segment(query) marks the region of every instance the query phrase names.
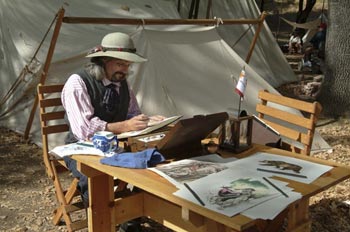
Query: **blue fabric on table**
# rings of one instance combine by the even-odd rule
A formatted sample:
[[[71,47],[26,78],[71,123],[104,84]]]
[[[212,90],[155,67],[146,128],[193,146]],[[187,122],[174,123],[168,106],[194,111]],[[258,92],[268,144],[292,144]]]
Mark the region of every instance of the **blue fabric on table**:
[[[100,162],[103,164],[128,168],[143,169],[150,167],[152,167],[159,163],[164,161],[165,160],[163,156],[159,151],[154,148],[150,149],[148,149],[138,152],[128,152],[116,154],[110,157],[106,157],[101,159]]]

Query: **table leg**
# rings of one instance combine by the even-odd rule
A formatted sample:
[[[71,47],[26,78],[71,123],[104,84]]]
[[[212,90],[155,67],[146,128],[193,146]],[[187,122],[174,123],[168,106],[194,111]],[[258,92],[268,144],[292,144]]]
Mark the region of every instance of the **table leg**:
[[[109,231],[114,232],[116,227],[115,219],[114,200],[114,190],[113,192],[114,182],[113,177],[103,173],[81,163],[79,166],[80,171],[85,174],[88,178],[89,190],[89,199],[88,218],[88,222],[89,232],[104,231]]]
[[[287,229],[286,231],[297,232],[301,231],[306,232],[311,231],[311,223],[309,217],[309,199],[307,198],[308,199],[303,199],[295,203],[289,207],[289,211]]]

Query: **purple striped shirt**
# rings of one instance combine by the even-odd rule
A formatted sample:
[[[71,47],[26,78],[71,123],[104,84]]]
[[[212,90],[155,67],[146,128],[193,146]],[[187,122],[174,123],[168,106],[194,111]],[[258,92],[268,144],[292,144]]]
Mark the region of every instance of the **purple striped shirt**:
[[[75,137],[79,140],[84,140],[89,139],[93,136],[95,132],[105,130],[107,122],[102,120],[94,115],[94,110],[85,84],[81,77],[76,74],[74,74],[69,77],[63,89],[61,97],[63,106],[67,114],[71,129]],[[141,114],[141,110],[140,109],[133,91],[129,88],[130,95],[130,99],[128,113],[128,119],[134,116]],[[102,81],[105,86],[109,85],[111,82],[106,78],[102,80]],[[120,83],[116,83],[116,90],[119,92]]]

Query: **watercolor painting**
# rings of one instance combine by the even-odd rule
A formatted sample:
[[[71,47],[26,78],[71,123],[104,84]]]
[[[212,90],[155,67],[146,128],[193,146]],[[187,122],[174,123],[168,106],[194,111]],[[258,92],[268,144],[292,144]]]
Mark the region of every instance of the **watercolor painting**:
[[[295,164],[282,161],[278,160],[261,160],[260,162],[259,160],[259,165],[266,166],[273,166],[278,169],[281,170],[290,170],[295,172],[296,173],[300,173],[300,172],[302,168],[300,165]]]
[[[258,173],[249,171],[238,167],[234,169],[230,168],[217,173],[212,174],[200,179],[187,183],[192,191],[188,191],[186,188],[182,187],[176,192],[174,194],[182,198],[187,199],[195,203],[200,204],[198,197],[203,203],[204,207],[228,216],[232,216],[241,212],[249,208],[253,207],[271,199],[279,196],[282,194],[271,186],[261,177],[257,176]],[[193,191],[197,197],[193,196]]]
[[[268,196],[270,193],[270,189],[268,185],[264,183],[260,180],[251,178],[241,178],[231,182],[227,185],[221,187],[215,192],[211,191],[211,196],[209,197],[209,201],[212,205],[216,205],[218,209],[222,209],[249,202],[250,200],[257,199]]]
[[[219,172],[228,168],[224,164],[201,161],[185,159],[185,160],[178,161],[168,164],[152,168],[149,169],[155,172],[164,177],[174,184],[177,185],[199,179],[211,174]]]
[[[307,184],[311,183],[321,175],[333,168],[332,166],[325,165],[313,162],[292,157],[278,155],[261,152],[256,153],[243,159],[240,159],[234,162],[226,164],[230,168],[234,168],[238,167],[255,172],[258,171],[258,175],[263,176],[271,177],[272,176],[277,176]]]

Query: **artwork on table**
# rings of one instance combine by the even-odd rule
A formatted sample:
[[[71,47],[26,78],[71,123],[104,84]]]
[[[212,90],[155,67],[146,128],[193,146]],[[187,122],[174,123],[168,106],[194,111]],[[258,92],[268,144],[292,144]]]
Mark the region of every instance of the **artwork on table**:
[[[256,173],[247,171],[243,169],[237,168],[236,169],[230,168],[222,171],[191,182],[186,184],[191,188],[192,192],[185,188],[180,186],[180,190],[174,193],[176,195],[199,204],[198,197],[204,203],[203,206],[214,211],[224,214],[228,216],[232,216],[266,201],[270,199],[275,198],[282,194],[279,192],[260,177],[256,175]],[[193,192],[197,195],[195,198]]]
[[[259,218],[272,219],[292,202],[301,198],[301,194],[288,187],[288,182],[278,181],[270,177],[277,176],[305,183],[310,183],[326,172],[332,169],[333,167],[291,157],[259,152],[248,157],[229,162],[224,163],[225,168],[221,170],[217,168],[208,175],[195,175],[197,178],[187,178],[186,186],[180,183],[176,186],[180,189],[173,194],[175,195],[214,211],[229,216],[233,216],[240,213],[245,214],[252,218]],[[180,173],[181,179],[185,181],[187,173],[192,173],[185,169],[191,170],[191,165],[180,165],[174,169],[169,165],[169,170],[162,170],[170,175]],[[180,160],[178,164],[182,164]]]
[[[199,179],[211,174],[219,172],[227,168],[224,164],[220,163],[216,163],[196,160],[185,159],[178,161],[172,163],[148,169],[157,173],[162,176],[168,180],[176,186],[178,186],[183,183],[188,182]]]
[[[87,155],[92,155],[105,156],[105,154],[101,151],[98,149],[94,148],[94,146],[93,145],[88,143],[79,142],[77,143],[73,143],[65,145],[55,147],[54,149],[50,150],[50,152],[49,153],[58,157],[61,157],[73,155],[77,154],[82,155],[82,154]]]
[[[261,176],[265,176],[269,177],[273,176],[277,176],[308,184],[310,183],[326,172],[332,169],[333,167],[291,157],[283,156],[259,152],[255,154],[228,164],[231,167],[239,167],[256,172]]]
[[[277,169],[284,170],[288,170],[292,171],[296,173],[300,173],[300,172],[302,168],[301,166],[296,164],[290,163],[284,161],[276,160],[260,160],[259,163],[259,165],[264,166],[271,166],[276,168]]]
[[[211,192],[208,192],[208,200],[210,204],[215,205],[218,209],[222,209],[238,205],[249,202],[252,199],[257,199],[268,196],[269,192],[269,186],[265,183],[260,180],[251,178],[239,178],[241,179],[234,180],[226,185],[221,186],[218,188],[212,189]]]

